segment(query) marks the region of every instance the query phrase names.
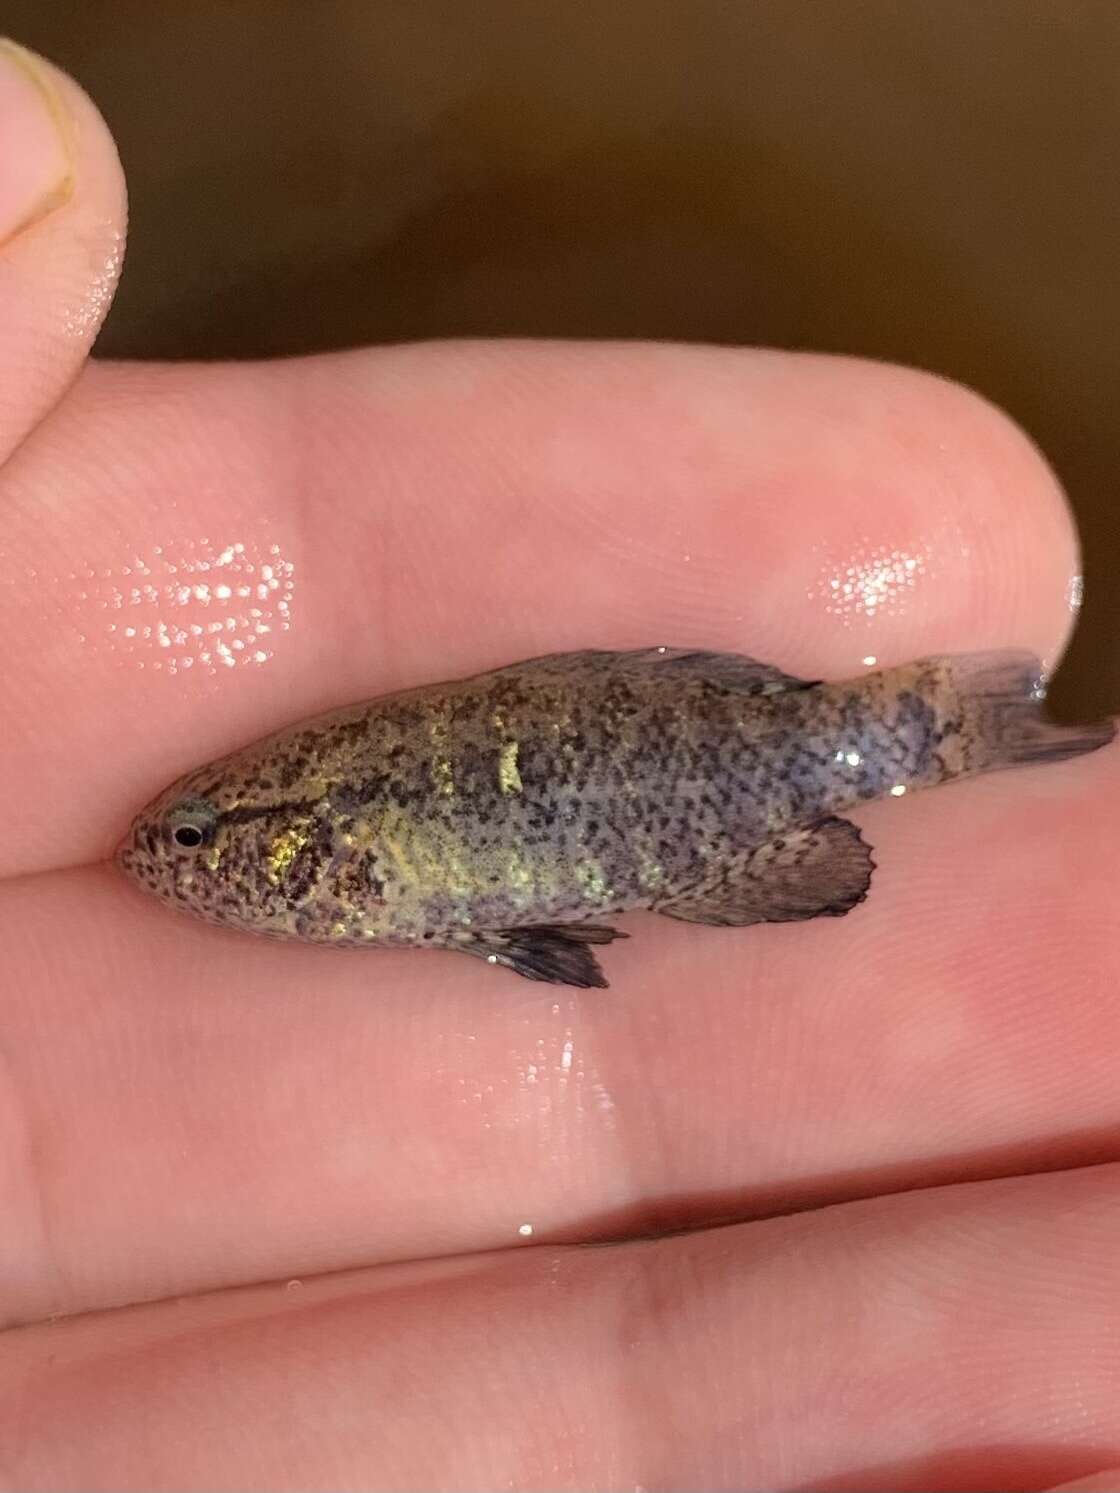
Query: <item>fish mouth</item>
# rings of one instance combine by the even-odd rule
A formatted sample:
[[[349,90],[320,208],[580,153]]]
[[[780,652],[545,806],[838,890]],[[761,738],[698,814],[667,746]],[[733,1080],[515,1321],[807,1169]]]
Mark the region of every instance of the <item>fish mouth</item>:
[[[130,840],[125,840],[114,851],[109,861],[111,866],[132,881],[142,881],[143,860],[137,846]]]
[[[134,872],[146,858],[157,860],[154,846],[144,844],[144,827],[142,821],[135,821],[110,854],[110,863],[127,872]]]

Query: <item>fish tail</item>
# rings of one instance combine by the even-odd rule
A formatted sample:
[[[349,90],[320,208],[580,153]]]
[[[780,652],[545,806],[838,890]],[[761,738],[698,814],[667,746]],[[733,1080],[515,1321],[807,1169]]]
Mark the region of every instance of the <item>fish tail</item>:
[[[1059,761],[1097,750],[1111,742],[1117,733],[1115,723],[1108,719],[1085,725],[1060,725],[1044,716],[1045,681],[1039,658],[1030,652],[1004,650],[969,655],[949,660],[960,707],[965,738],[969,740],[976,757],[970,765],[973,771],[989,771],[1012,766]]]

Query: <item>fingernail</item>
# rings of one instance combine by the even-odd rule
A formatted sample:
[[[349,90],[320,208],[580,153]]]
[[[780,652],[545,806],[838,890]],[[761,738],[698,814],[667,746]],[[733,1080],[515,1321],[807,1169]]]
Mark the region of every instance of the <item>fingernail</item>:
[[[68,114],[49,77],[35,57],[11,41],[0,39],[0,245],[8,241],[67,200],[73,188],[73,168]]]

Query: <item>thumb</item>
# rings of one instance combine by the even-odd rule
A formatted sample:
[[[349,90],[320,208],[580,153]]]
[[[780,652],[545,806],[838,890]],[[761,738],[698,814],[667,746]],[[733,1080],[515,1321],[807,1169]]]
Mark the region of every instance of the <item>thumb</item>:
[[[123,175],[112,139],[100,115],[75,83],[43,60],[11,42],[0,39],[0,464],[55,404],[80,369],[112,299],[122,259],[126,213]]]

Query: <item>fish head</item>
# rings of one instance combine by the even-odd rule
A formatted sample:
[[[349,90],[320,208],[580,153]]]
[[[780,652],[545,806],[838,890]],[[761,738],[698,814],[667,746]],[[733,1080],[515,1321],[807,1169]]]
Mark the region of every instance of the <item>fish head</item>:
[[[175,783],[139,812],[115,854],[116,865],[134,882],[172,906],[213,923],[283,936],[294,935],[299,914],[313,896],[332,860],[334,839],[325,797],[280,798],[270,793],[245,793],[244,782],[225,782],[204,771]]]

